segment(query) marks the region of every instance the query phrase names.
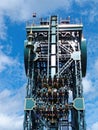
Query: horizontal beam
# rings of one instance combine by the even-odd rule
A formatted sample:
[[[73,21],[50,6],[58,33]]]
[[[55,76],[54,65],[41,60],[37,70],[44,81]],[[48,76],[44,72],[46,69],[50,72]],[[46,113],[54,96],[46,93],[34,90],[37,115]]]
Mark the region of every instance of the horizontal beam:
[[[59,24],[58,26],[58,30],[61,31],[69,31],[78,30],[82,30],[83,26],[82,24],[63,24],[65,25]],[[45,32],[49,31],[49,25],[27,25],[26,28],[27,31],[30,31],[32,27],[32,31],[38,32],[36,31],[40,32],[44,32],[47,31]]]

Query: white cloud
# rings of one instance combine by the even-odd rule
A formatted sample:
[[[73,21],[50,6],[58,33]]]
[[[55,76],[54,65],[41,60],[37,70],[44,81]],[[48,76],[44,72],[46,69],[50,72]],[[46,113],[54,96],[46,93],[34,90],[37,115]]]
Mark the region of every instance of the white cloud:
[[[91,124],[93,125],[89,128],[86,129],[89,130],[98,130],[98,122],[93,123],[95,124]]]
[[[89,18],[90,22],[98,21],[98,14],[97,9],[98,7],[97,7],[93,5],[94,6],[90,11]],[[97,4],[98,4],[98,3],[97,2]]]
[[[98,130],[98,122],[97,122],[93,124],[91,130]]]
[[[23,128],[23,115],[24,101],[25,89],[26,88],[22,87],[18,90],[11,90],[5,89],[0,92],[0,129],[3,130],[22,130]]]
[[[89,79],[85,78],[83,80],[83,85],[84,93],[86,94],[90,92],[91,90],[92,92],[92,83]]]
[[[92,3],[97,4],[98,2],[97,0],[89,0],[91,1],[87,0],[81,0],[83,1],[79,0],[75,0],[75,3],[76,1],[79,5],[83,6],[89,2],[90,3]]]
[[[5,40],[7,36],[6,32],[7,28],[7,26],[5,24],[4,18],[2,13],[0,11],[0,39],[1,39]]]
[[[12,66],[16,64],[16,60],[12,58],[13,57],[6,55],[1,49],[0,51],[0,72],[1,72],[7,68],[7,67]]]
[[[97,59],[94,66],[95,67],[95,71],[97,75],[98,73],[98,59]]]
[[[3,114],[0,113],[0,129],[3,130],[14,130],[12,129],[17,130],[23,130],[23,116],[11,116],[10,114],[10,116]]]
[[[10,96],[11,92],[12,91],[10,91],[6,89],[1,92],[0,93],[0,100],[5,99],[5,98]]]
[[[4,45],[0,45],[0,90],[4,89],[2,88],[8,88],[6,89],[10,88],[8,89],[14,88],[18,88],[18,87],[23,85],[25,83],[26,79],[24,67],[24,64],[20,62],[20,57],[18,56],[13,56],[11,51],[11,47],[9,46]]]
[[[24,103],[25,89],[26,88],[22,87],[18,90],[19,89],[14,90],[16,89],[12,90],[8,90],[7,88],[1,91],[0,94],[0,112],[13,115],[13,114],[18,113],[22,113],[23,111],[24,106],[23,105]]]
[[[84,11],[82,8],[81,13],[82,15],[87,17],[89,19],[89,23],[90,21],[91,23],[95,21],[98,21],[98,10],[97,12],[98,5],[98,1],[96,0],[89,0],[91,1],[87,0],[75,0],[76,3],[81,7],[85,7]]]
[[[48,1],[44,0],[32,0],[34,1],[30,0],[26,1],[22,0],[3,0],[1,4],[0,2],[0,8],[1,12],[3,12],[13,20],[17,21],[18,20],[25,20],[31,17],[32,12],[35,12],[39,14],[37,15],[41,15],[44,14],[49,13],[56,10],[57,9],[61,7],[65,8],[65,10],[68,10],[70,8],[72,1],[72,0],[67,1],[63,0],[46,0]]]
[[[92,102],[92,100],[88,102],[88,100],[86,99],[88,103],[86,103],[86,120],[87,126],[87,130],[97,130],[98,129],[98,127],[96,127],[97,129],[94,129],[96,122],[98,122],[98,115],[95,113],[98,113],[98,101],[93,100]],[[89,95],[91,95],[90,93]]]

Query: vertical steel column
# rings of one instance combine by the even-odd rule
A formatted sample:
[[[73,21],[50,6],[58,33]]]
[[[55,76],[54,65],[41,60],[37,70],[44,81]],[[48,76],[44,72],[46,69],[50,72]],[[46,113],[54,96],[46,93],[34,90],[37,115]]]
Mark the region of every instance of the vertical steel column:
[[[57,71],[57,54],[56,56],[57,52],[57,16],[52,16],[50,22],[50,68],[49,66],[51,75],[52,79],[53,78]]]
[[[59,33],[58,22],[58,18],[57,21],[57,71],[58,75],[57,75],[59,79]]]
[[[49,78],[49,67],[50,55],[50,21],[49,23],[48,36],[48,51],[47,64],[47,78]]]
[[[74,92],[73,99],[78,98],[83,98],[83,92],[82,79],[82,75],[81,71],[82,73],[81,68],[81,56],[80,57],[79,55],[79,59],[74,61],[75,67],[75,88]],[[72,130],[77,130],[75,129],[80,130],[85,130],[86,129],[85,126],[84,114],[84,110],[77,110],[73,109],[72,112],[72,119],[73,123],[72,126],[73,124]],[[81,55],[81,52],[80,47],[81,41],[80,41],[78,42],[77,43],[77,49],[75,49],[75,51],[80,52],[80,55]],[[81,38],[81,35],[80,36]]]

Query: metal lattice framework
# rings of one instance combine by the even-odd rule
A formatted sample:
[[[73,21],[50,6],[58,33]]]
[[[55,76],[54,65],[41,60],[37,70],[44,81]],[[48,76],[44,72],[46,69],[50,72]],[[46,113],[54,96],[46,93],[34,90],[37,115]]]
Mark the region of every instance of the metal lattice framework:
[[[82,77],[85,77],[86,73],[86,62],[87,58],[86,53],[86,40],[82,37],[82,33],[83,25],[81,24],[71,24],[69,19],[58,23],[58,19],[57,16],[51,16],[50,20],[45,22],[46,21],[41,21],[39,25],[29,24],[26,27],[27,35],[27,39],[24,43],[24,58],[25,70],[28,81],[26,88],[25,108],[24,121],[24,130],[86,130],[85,120],[85,116],[84,101],[83,94]]]

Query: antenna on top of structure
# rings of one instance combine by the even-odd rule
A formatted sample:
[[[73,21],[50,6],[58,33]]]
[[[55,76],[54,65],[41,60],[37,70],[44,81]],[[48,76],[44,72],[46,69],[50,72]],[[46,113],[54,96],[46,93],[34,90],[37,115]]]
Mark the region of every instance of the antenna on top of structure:
[[[34,13],[32,14],[33,20],[33,26],[35,23],[36,13]]]

